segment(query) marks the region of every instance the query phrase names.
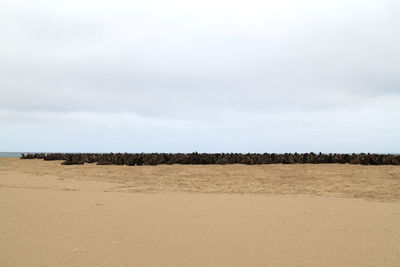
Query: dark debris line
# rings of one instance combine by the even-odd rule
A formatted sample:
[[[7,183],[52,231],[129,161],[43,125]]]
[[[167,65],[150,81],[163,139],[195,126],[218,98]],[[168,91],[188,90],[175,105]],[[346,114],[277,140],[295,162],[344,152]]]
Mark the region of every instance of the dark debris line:
[[[249,165],[264,164],[317,164],[328,163],[374,165],[400,165],[400,154],[372,154],[368,153],[352,154],[292,153],[277,154],[273,153],[250,153],[246,154],[238,153],[199,153],[195,152],[193,153],[103,153],[34,153],[22,154],[21,159],[65,160],[60,164],[67,165],[77,165],[87,163],[95,163],[98,165],[126,165],[133,166],[137,165],[180,164],[245,164]]]

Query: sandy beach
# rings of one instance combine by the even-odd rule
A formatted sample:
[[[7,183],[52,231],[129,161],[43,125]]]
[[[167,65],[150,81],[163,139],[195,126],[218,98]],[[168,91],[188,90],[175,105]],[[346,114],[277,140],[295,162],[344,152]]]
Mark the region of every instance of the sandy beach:
[[[313,165],[236,165],[184,166],[180,165],[140,166],[99,166],[91,164],[68,166],[60,165],[60,161],[26,160],[0,157],[0,266],[398,266],[400,259],[400,168],[396,166],[368,166],[327,164]]]

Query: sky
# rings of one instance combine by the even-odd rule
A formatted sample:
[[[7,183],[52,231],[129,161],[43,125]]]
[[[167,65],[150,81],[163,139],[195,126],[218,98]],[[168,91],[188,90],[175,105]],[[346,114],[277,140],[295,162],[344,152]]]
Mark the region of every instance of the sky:
[[[89,152],[276,152],[333,152],[346,153],[357,152],[400,153],[400,15],[400,2],[396,0],[245,0],[205,0],[201,1],[175,0],[101,1],[97,0],[23,1],[0,1],[0,151]]]

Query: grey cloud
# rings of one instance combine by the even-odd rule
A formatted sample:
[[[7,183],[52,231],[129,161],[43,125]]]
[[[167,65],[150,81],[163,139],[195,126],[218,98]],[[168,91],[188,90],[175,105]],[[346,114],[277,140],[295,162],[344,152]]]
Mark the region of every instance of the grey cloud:
[[[277,145],[270,149],[287,150],[326,149],[331,146],[323,143],[323,138],[316,146],[307,146],[321,136],[340,137],[336,147],[381,150],[400,149],[389,144],[399,139],[399,130],[394,122],[400,113],[400,49],[400,20],[397,15],[400,8],[396,1],[318,1],[310,0],[300,3],[296,1],[222,1],[217,3],[209,1],[196,5],[177,0],[172,2],[156,1],[113,2],[93,1],[6,1],[0,11],[0,108],[2,112],[3,141],[19,129],[35,129],[42,132],[47,131],[59,136],[64,134],[48,129],[59,119],[66,133],[75,129],[77,140],[89,140],[89,136],[79,138],[80,128],[90,133],[102,131],[104,120],[111,121],[116,129],[130,133],[133,138],[153,136],[160,149],[167,148],[162,140],[182,149],[195,149],[197,141],[190,138],[198,131],[199,142],[197,149],[212,150],[211,148],[229,150],[229,144],[235,143],[237,148],[243,150],[269,149],[267,139]],[[167,124],[177,128],[189,125],[182,133],[167,130]],[[49,133],[47,137],[53,141],[49,148],[59,146],[60,141]],[[95,138],[87,149],[95,149],[95,145],[103,142]],[[109,141],[117,132],[111,131],[102,138]],[[148,141],[140,144],[144,149],[148,147],[157,148]],[[174,139],[174,134],[185,140],[178,146]],[[76,125],[80,118],[89,128]],[[124,123],[135,125],[135,129],[125,128]],[[296,136],[302,136],[301,144],[296,144]],[[8,149],[17,147],[15,138]],[[141,127],[146,130],[142,135],[137,131]],[[386,124],[378,126],[382,117]],[[369,147],[371,142],[383,144]],[[263,128],[271,122],[271,128]],[[360,129],[351,128],[352,123]],[[92,120],[100,122],[91,125]],[[352,122],[361,119],[362,123]]]

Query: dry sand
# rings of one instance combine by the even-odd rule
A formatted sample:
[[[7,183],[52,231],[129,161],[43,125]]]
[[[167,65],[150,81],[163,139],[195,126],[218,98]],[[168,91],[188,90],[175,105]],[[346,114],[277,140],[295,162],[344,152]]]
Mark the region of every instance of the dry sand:
[[[142,166],[138,167],[85,165],[81,166],[62,166],[59,161],[23,160],[0,157],[0,266],[400,266],[400,166],[312,165],[272,165],[250,166],[238,165],[214,166]]]

